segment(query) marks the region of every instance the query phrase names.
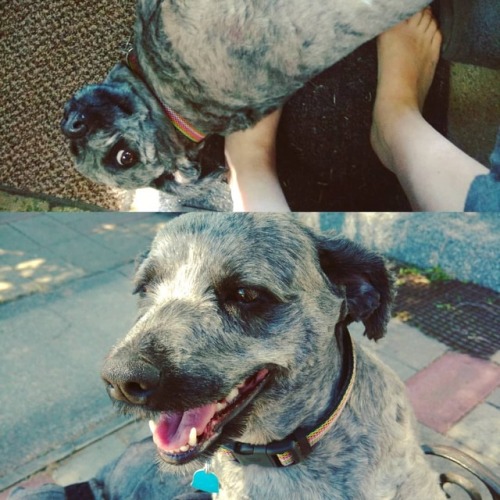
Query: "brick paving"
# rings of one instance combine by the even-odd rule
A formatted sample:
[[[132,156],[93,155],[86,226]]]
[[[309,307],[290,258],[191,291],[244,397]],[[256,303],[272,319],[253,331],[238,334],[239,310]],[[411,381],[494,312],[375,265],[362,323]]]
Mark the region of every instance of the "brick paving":
[[[483,402],[497,387],[500,379],[500,366],[490,362],[455,352],[448,352],[418,372],[406,382],[409,393],[417,418],[420,422],[437,431],[444,434],[455,424],[479,404]]]

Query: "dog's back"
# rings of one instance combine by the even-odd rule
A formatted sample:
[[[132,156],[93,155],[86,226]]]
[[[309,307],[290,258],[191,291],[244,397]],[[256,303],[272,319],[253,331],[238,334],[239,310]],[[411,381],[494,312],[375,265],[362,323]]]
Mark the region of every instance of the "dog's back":
[[[136,27],[137,47],[142,53],[141,62],[151,66],[145,70],[159,95],[175,108],[180,109],[202,129],[210,131],[224,123],[224,134],[258,120],[271,109],[281,106],[286,99],[314,75],[332,65],[360,45],[399,21],[408,17],[429,2],[425,0],[356,0],[348,2],[337,0],[304,2],[300,0],[264,0],[248,2],[225,0],[214,2],[209,0],[158,2],[155,9],[148,0],[141,0],[138,7],[138,22]],[[189,116],[193,102],[204,111],[197,116]],[[234,114],[248,113],[247,122]],[[231,117],[232,125],[226,122]]]

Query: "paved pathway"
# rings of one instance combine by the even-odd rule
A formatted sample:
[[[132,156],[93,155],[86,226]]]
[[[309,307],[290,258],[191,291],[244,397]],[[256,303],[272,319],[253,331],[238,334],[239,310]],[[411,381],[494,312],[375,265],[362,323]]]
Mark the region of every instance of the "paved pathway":
[[[0,395],[0,492],[0,500],[4,500],[11,485],[31,475],[29,484],[34,485],[49,481],[65,484],[88,479],[103,465],[123,451],[129,442],[147,435],[147,424],[127,421],[114,413],[98,375],[103,355],[131,324],[134,316],[135,300],[130,293],[134,256],[145,248],[159,227],[166,223],[170,216],[151,214],[0,214],[0,303],[0,375],[4,381]],[[451,352],[446,346],[423,335],[420,331],[393,319],[386,338],[376,344],[370,343],[371,348],[405,380],[421,427],[423,442],[447,442],[463,448],[492,468],[498,468],[500,459],[500,433],[495,431],[500,417],[500,353],[486,361]],[[354,336],[363,344],[358,327],[354,328]]]

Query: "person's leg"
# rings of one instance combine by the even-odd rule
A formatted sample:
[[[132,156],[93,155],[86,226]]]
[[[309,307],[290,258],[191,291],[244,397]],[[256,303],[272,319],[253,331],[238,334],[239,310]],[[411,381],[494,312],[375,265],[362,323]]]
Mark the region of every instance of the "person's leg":
[[[290,211],[277,177],[276,164],[275,140],[281,111],[278,110],[266,117],[250,129],[236,132],[225,138],[225,154],[228,167],[230,171],[229,184],[233,201],[233,211],[270,211],[277,212]]]
[[[379,36],[377,41],[379,64],[377,93],[374,108],[371,135],[372,146],[384,165],[396,174],[415,210],[434,211],[462,211],[471,182],[478,175],[489,173],[486,168],[457,148],[425,121],[421,113],[426,96],[433,79],[441,44],[441,36],[431,10],[427,8]]]

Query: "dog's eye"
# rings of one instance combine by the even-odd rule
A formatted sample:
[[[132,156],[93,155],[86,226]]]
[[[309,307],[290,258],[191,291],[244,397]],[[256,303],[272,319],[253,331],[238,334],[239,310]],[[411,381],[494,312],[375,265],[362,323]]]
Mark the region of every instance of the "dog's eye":
[[[258,290],[251,288],[242,287],[237,289],[231,294],[226,298],[230,301],[239,303],[248,304],[256,302],[261,299],[262,295]]]
[[[137,161],[137,157],[132,151],[128,150],[120,150],[117,154],[116,159],[117,163],[122,167],[128,168],[134,165]]]

